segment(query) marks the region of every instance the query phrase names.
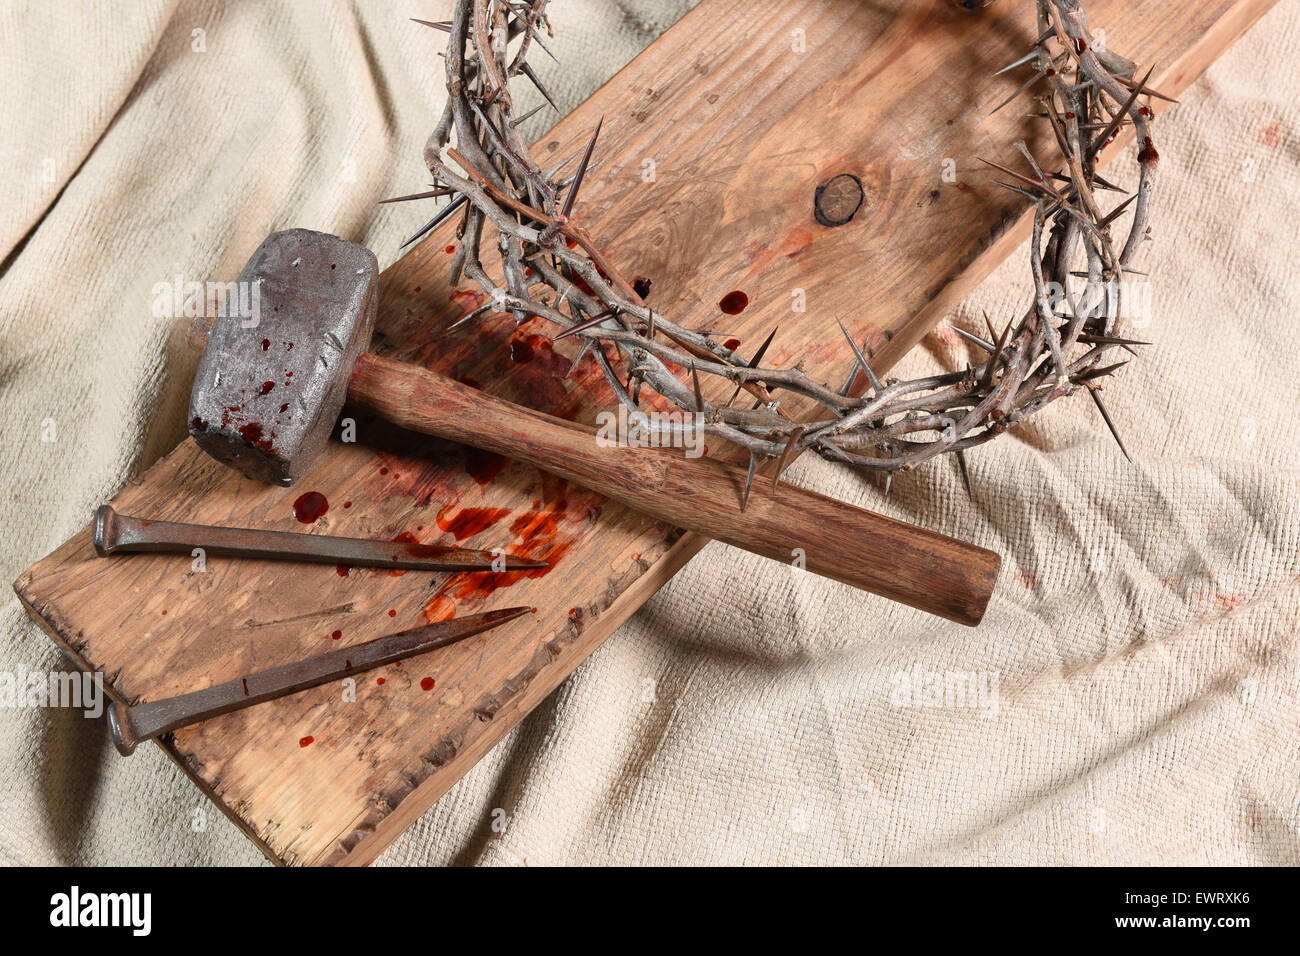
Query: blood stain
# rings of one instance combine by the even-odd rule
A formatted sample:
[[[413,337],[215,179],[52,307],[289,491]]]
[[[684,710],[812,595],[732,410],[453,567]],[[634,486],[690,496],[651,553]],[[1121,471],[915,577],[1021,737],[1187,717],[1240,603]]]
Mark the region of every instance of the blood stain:
[[[303,748],[308,746],[314,742],[314,737],[309,735],[300,738],[299,742],[299,746]]]
[[[385,678],[381,677],[379,677],[376,681],[377,685],[383,685],[385,682]]]
[[[442,595],[436,595],[426,603],[423,609],[423,615],[428,623],[435,623],[451,619],[454,615],[456,608],[454,602]]]
[[[349,508],[353,505],[351,501],[345,501],[344,505],[342,506],[346,509]]]
[[[456,246],[450,244],[445,247],[445,254],[452,254],[456,251]]]
[[[420,687],[425,691],[431,691],[435,686],[435,680],[430,677],[426,677],[421,680]]]
[[[264,396],[270,392],[274,387],[275,382],[267,380],[263,383],[258,396]]]
[[[293,512],[297,520],[301,523],[313,523],[328,511],[328,502],[326,496],[316,491],[311,491],[305,493],[295,500],[293,504]]]
[[[457,511],[455,505],[447,505],[438,512],[436,522],[440,530],[454,535],[457,542],[479,533],[497,523],[510,514],[508,509],[482,508],[461,508]]]
[[[342,630],[336,630],[332,632],[331,638],[334,640],[339,640],[342,636]]]
[[[268,351],[271,344],[269,340],[264,338],[261,343],[263,351]]]
[[[382,475],[387,475],[390,470],[386,467],[381,467],[378,472]]]
[[[395,609],[390,609],[387,614],[391,617],[395,617],[396,613]]]
[[[742,291],[736,290],[725,295],[718,303],[719,308],[725,313],[731,315],[741,314],[749,304],[749,297]]]
[[[257,422],[252,422],[241,426],[238,430],[246,442],[250,445],[268,450],[273,450],[272,443],[268,440],[263,438],[263,429],[261,423]]]
[[[650,278],[642,276],[634,277],[633,286],[633,291],[643,300],[647,298],[651,290],[652,282]]]
[[[341,564],[336,566],[336,571],[339,576],[344,577],[348,576],[350,572],[350,566]]]
[[[1139,155],[1139,162],[1143,165],[1156,166],[1159,160],[1159,155],[1150,137],[1146,137],[1144,141],[1144,146]]]
[[[723,344],[723,348],[733,351],[741,345],[740,340],[736,338],[729,338]]]

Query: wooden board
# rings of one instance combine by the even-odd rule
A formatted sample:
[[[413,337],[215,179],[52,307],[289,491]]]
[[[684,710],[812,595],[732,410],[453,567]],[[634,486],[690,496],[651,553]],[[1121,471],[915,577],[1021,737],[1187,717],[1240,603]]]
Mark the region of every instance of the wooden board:
[[[117,510],[154,518],[500,547],[551,560],[551,570],[499,579],[211,560],[204,572],[175,557],[95,558],[87,528],[23,574],[14,586],[30,613],[81,667],[103,670],[115,699],[157,699],[444,616],[505,605],[534,604],[539,611],[479,639],[364,676],[351,703],[332,685],[181,730],[163,747],[272,860],[290,864],[366,864],[417,818],[703,544],[521,465],[359,418],[355,445],[335,441],[294,490],[255,485],[209,460],[188,440],[119,493]],[[1022,135],[1049,151],[1018,108],[988,114],[1021,80],[991,72],[1024,54],[1033,36],[1031,3],[1003,3],[972,13],[947,0],[704,1],[535,146],[539,156],[566,156],[604,115],[600,167],[589,179],[578,215],[624,273],[652,278],[651,305],[696,328],[723,328],[751,349],[777,324],[781,327],[768,362],[803,362],[810,373],[839,385],[851,361],[834,319],[841,316],[884,372],[1027,234],[1023,201],[993,186],[978,157],[1007,161]],[[565,380],[574,345],[548,343],[545,328],[497,316],[448,335],[442,330],[481,299],[446,283],[450,229],[437,232],[385,272],[376,350],[426,365],[515,401],[588,422],[614,402],[589,359]],[[1090,0],[1089,13],[1121,53],[1159,67],[1152,85],[1175,95],[1272,4],[1266,0],[1221,0],[1188,6],[1168,0]],[[864,182],[867,201],[850,224],[830,229],[812,216],[815,187],[845,171]],[[308,489],[326,494],[330,510],[310,528],[295,521],[290,504]],[[752,303],[740,316],[723,315],[716,303],[737,289]],[[941,180],[948,158],[956,160],[957,183]],[[796,288],[805,290],[807,312],[792,311]]]

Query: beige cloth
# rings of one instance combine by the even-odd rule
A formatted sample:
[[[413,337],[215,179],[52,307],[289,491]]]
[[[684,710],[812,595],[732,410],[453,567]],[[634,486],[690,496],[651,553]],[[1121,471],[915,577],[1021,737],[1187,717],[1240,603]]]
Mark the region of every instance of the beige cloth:
[[[807,457],[791,473],[803,485],[998,549],[1006,568],[983,626],[967,630],[723,546],[710,545],[382,857],[380,863],[892,863],[1295,863],[1300,856],[1300,660],[1300,496],[1297,452],[1300,177],[1300,2],[1284,0],[1160,120],[1161,178],[1153,242],[1140,264],[1155,276],[1154,320],[1141,332],[1156,343],[1118,376],[1106,395],[1135,458],[1125,463],[1085,397],[1058,404],[1028,426],[971,454],[972,503],[950,461],[897,480],[887,501],[871,479]],[[290,225],[325,229],[371,245],[387,265],[421,211],[373,203],[427,182],[419,155],[440,103],[440,38],[404,17],[444,17],[447,4],[150,2],[76,9],[33,0],[0,5],[0,169],[0,270],[0,521],[5,581],[82,527],[93,509],[180,440],[193,358],[175,324],[150,315],[151,286],[172,276],[231,278],[264,234]],[[257,852],[154,747],[118,760],[102,728],[64,710],[0,710],[0,860],[27,863],[258,863]],[[565,109],[578,102],[690,6],[688,0],[556,0],[554,47],[568,71],[533,57]],[[1022,249],[950,317],[969,328],[1022,310],[1029,286]],[[11,597],[4,603],[0,671],[64,667],[61,657]],[[959,363],[965,354],[941,331],[902,370]],[[925,694],[934,679],[950,687],[935,707]],[[963,675],[983,697],[954,699]]]

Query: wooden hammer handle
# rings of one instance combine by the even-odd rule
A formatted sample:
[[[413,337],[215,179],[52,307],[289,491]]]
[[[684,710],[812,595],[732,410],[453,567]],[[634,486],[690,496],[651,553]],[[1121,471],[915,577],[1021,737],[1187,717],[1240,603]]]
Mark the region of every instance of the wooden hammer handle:
[[[528,463],[666,522],[782,562],[794,563],[800,554],[808,570],[966,625],[977,625],[991,596],[1001,558],[990,551],[783,483],[774,492],[769,481],[756,476],[746,510],[740,508],[745,472],[706,458],[688,458],[679,450],[617,447],[598,443],[594,429],[501,400],[419,367],[363,353],[349,383],[348,400],[410,430],[441,437]]]

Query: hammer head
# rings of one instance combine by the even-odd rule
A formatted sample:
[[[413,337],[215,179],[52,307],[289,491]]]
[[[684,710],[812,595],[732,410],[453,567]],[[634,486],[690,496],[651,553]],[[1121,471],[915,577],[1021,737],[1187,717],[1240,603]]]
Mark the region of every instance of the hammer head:
[[[377,260],[369,249],[328,234],[296,228],[270,235],[249,260],[216,320],[196,372],[189,409],[189,431],[199,446],[212,456],[256,480],[288,486],[305,471],[328,438],[344,402],[354,364],[369,341],[377,313],[379,281]]]

